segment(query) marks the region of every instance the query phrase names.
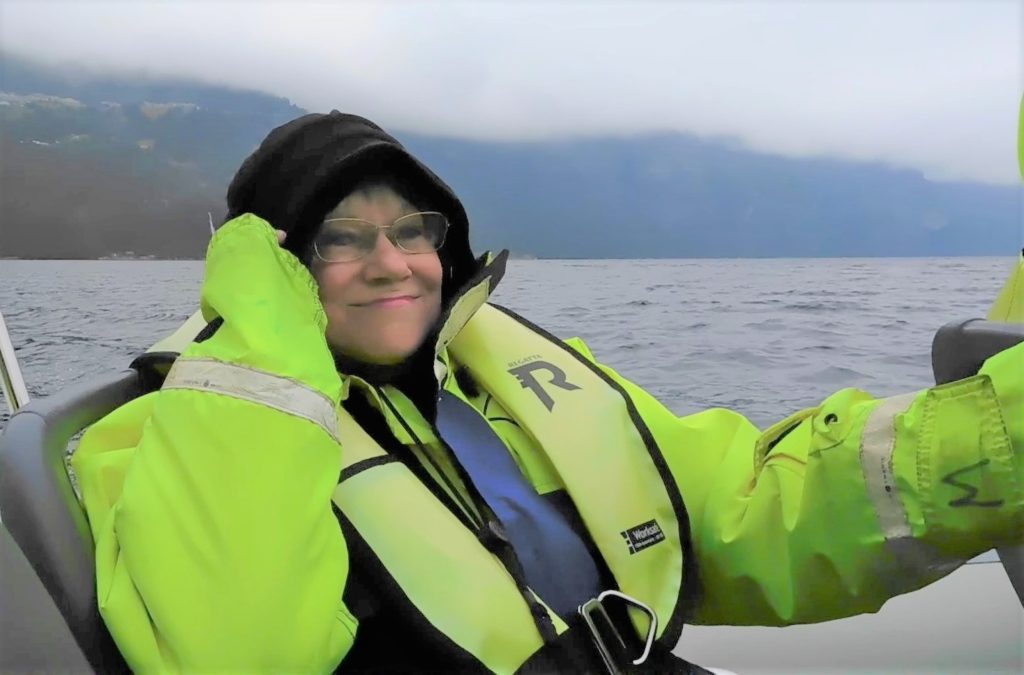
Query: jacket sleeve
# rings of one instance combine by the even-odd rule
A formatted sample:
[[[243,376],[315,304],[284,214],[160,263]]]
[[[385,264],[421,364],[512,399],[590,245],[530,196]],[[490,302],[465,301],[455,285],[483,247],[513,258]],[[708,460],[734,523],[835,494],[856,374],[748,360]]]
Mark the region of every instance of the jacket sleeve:
[[[878,610],[888,598],[928,585],[987,549],[1024,541],[1024,344],[990,358],[975,377],[882,400],[855,389],[840,390],[817,406],[792,415],[762,433],[738,413],[717,408],[679,419],[646,392],[605,366],[600,366],[627,391],[660,446],[687,505],[704,594],[694,623],[773,626],[824,621]]]
[[[118,434],[115,422],[100,421],[84,438],[73,460],[96,541],[98,595],[101,614],[132,669],[141,672],[330,672],[351,647],[356,623],[341,601],[348,568],[347,549],[330,504],[341,462],[336,413],[343,389],[324,338],[325,319],[312,278],[293,256],[278,247],[273,231],[266,222],[247,214],[223,226],[210,242],[201,306],[205,318],[221,317],[225,322],[210,340],[190,345],[176,362],[161,390],[134,405],[145,407],[147,416],[130,455],[122,485],[109,479],[118,453],[100,454]]]

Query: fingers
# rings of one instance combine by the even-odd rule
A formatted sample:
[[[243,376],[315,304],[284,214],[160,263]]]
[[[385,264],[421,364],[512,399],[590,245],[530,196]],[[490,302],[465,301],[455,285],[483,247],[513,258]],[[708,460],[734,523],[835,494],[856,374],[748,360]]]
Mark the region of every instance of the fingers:
[[[286,239],[287,235],[288,234],[284,231],[276,228],[275,232],[277,236],[277,240],[279,244],[283,245]]]

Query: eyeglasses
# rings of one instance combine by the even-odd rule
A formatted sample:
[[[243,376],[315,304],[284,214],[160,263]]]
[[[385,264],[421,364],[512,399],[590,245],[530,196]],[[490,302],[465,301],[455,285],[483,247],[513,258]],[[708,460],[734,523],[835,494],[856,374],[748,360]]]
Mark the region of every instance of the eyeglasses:
[[[418,254],[435,252],[443,245],[449,224],[444,215],[438,212],[419,212],[402,216],[389,225],[378,225],[358,218],[334,218],[325,220],[313,241],[314,250],[318,258],[326,262],[350,262],[365,257],[375,249],[379,230],[384,230],[389,241],[406,254]]]

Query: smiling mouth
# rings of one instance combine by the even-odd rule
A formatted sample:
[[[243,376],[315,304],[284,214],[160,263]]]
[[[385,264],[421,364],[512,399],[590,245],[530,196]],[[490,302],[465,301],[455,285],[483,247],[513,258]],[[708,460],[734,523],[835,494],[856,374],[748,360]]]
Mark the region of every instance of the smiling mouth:
[[[380,308],[388,308],[405,306],[415,301],[418,296],[406,295],[393,297],[383,298],[365,303],[360,303],[355,306],[359,307]]]

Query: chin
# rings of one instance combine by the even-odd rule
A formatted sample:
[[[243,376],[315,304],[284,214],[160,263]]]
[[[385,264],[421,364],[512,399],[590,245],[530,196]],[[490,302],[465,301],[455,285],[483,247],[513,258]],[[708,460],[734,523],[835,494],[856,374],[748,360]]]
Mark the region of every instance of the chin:
[[[363,359],[368,363],[373,365],[390,366],[398,365],[407,358],[410,354],[402,354],[400,355],[390,354],[384,355],[371,355]]]
[[[377,349],[370,351],[366,351],[360,359],[374,365],[397,365],[414,354],[416,350],[416,346],[404,346],[381,350],[380,345],[376,345]]]
[[[354,339],[345,340],[337,339],[329,341],[333,349],[357,361],[372,365],[391,366],[399,364],[414,355],[426,336],[423,331],[413,330],[399,326],[391,326],[391,330],[379,331],[366,330],[363,334],[351,335]],[[374,335],[374,340],[367,339],[367,335]],[[410,339],[414,332],[418,339]]]

